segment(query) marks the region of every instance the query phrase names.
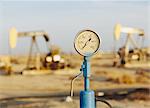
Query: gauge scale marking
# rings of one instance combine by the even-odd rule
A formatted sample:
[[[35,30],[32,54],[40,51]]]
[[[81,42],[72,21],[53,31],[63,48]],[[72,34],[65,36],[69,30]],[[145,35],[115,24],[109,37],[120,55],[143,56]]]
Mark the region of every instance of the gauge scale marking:
[[[76,37],[75,39],[74,46],[76,50],[80,55],[85,56],[90,56],[94,54],[98,51],[100,44],[100,39],[99,37],[94,31],[90,30],[84,30],[80,32],[79,32]]]

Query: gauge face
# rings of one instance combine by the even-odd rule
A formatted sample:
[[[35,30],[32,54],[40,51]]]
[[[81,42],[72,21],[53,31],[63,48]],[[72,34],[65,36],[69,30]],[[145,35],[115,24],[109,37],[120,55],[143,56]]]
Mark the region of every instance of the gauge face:
[[[81,55],[86,56],[90,56],[94,54],[98,51],[100,44],[100,39],[99,37],[94,31],[90,30],[84,30],[80,32],[77,34],[77,35],[75,39],[74,46],[77,52]]]

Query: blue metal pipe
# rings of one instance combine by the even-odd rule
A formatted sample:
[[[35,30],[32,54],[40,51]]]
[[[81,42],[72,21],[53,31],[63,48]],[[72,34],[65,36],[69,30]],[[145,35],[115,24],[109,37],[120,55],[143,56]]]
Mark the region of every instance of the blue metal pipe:
[[[90,89],[90,82],[88,77],[85,77],[84,80],[84,90],[87,91]]]
[[[84,61],[82,66],[84,81],[84,91],[81,91],[80,94],[80,108],[96,108],[95,103],[95,98],[94,91],[91,91],[90,88],[90,79],[89,81],[90,73],[90,68],[89,57],[84,57]]]
[[[81,91],[80,94],[80,108],[95,108],[95,96],[94,91],[93,91],[87,90],[89,91]]]

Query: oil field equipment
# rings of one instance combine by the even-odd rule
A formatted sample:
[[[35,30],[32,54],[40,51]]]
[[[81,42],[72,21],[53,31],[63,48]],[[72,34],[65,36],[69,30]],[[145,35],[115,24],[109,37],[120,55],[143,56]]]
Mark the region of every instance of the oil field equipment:
[[[81,91],[80,94],[80,108],[95,108],[95,96],[94,91],[90,90],[90,79],[89,81],[90,73],[90,65],[89,61],[90,57],[91,56],[98,51],[98,49],[100,45],[100,39],[98,35],[94,32],[90,30],[84,30],[80,32],[79,32],[76,37],[75,39],[74,46],[76,50],[80,55],[84,56],[84,60],[82,65],[81,68],[83,72],[84,82],[84,91]]]
[[[17,32],[16,28],[12,27],[14,28],[11,28],[9,34],[10,38],[9,39],[9,43],[11,48],[15,48],[16,46],[18,37],[31,37],[32,39],[32,40],[29,53],[27,62],[26,67],[26,69],[30,69],[32,67],[29,67],[31,62],[32,51],[33,49],[33,45],[35,45],[38,52],[36,56],[38,57],[36,57],[36,61],[35,65],[36,69],[40,69],[41,62],[40,61],[40,56],[39,51],[40,53],[39,49],[36,39],[36,37],[43,36],[47,44],[49,42],[49,38],[47,33],[43,31],[38,31],[24,32]]]
[[[84,60],[83,58],[83,64],[81,66],[81,70],[80,68],[81,74],[80,72],[77,76],[76,75],[73,79],[71,83],[71,90],[70,94],[72,98],[73,94],[73,83],[76,78],[78,78],[83,72],[84,82],[84,90],[80,92],[80,108],[96,108],[96,101],[95,94],[93,90],[90,90],[90,81],[89,79],[91,75],[90,70],[90,60],[91,56],[98,52],[98,51],[100,44],[101,41],[99,37],[94,31],[90,30],[83,30],[79,32],[76,37],[74,43],[75,50],[82,56],[83,56]],[[110,104],[106,102],[104,103],[107,103],[110,107]],[[72,99],[71,97],[70,100]]]
[[[46,56],[44,62],[44,67],[52,69],[52,70],[61,69],[65,68],[67,65],[67,63],[65,63],[65,59],[60,55],[60,48],[56,46],[52,46],[51,49],[51,50]]]
[[[34,69],[34,68],[38,70],[42,68],[51,69],[59,69],[59,67],[64,67],[64,61],[60,55],[60,51],[58,51],[55,47],[55,49],[51,47],[50,48],[49,40],[50,40],[47,33],[44,31],[37,31],[21,32],[17,32],[16,27],[15,29],[14,27],[10,29],[9,36],[9,43],[11,48],[15,48],[17,44],[17,39],[23,37],[31,37],[31,39],[32,39],[29,53],[27,62],[25,70],[26,69]],[[44,37],[46,44],[47,47],[49,51],[48,52],[44,58],[43,60],[40,53],[40,50],[38,46],[38,44],[36,40],[37,37]],[[33,45],[35,45],[37,51],[36,55],[36,59],[35,61],[37,62],[34,62],[34,66],[32,65],[33,63],[31,65],[32,60],[31,59],[32,55]],[[55,50],[52,50],[53,49]]]
[[[133,35],[139,35],[137,36],[141,37],[142,43],[144,39],[144,30],[142,29],[128,27],[124,27],[120,24],[116,24],[115,26],[114,33],[114,37],[115,41],[118,41],[120,39],[121,33],[126,33],[127,35],[126,41],[124,45],[120,48],[119,47],[118,53],[120,57],[121,61],[121,64],[126,64],[126,62],[128,62],[132,60],[136,60],[140,61],[141,60],[145,60],[146,56],[147,56],[147,52],[145,52],[142,50],[142,46],[137,43],[133,37],[135,36]],[[134,47],[133,49],[129,49],[130,45],[130,44]]]

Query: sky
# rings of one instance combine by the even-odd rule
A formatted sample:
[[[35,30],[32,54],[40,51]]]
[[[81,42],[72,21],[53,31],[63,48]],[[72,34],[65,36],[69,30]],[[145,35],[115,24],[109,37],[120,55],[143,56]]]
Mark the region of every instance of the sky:
[[[108,1],[66,1],[60,0],[62,1],[0,1],[0,54],[9,54],[10,50],[9,46],[8,42],[9,38],[9,31],[11,27],[16,27],[18,31],[35,31],[42,30],[46,31],[49,35],[51,45],[53,44],[58,46],[65,52],[75,52],[73,44],[76,34],[81,30],[86,29],[90,29],[96,32],[100,36],[102,41],[100,48],[101,51],[112,51],[115,43],[118,47],[122,45],[125,41],[126,35],[121,33],[121,40],[117,42],[114,42],[114,38],[113,33],[115,24],[119,23],[125,26],[140,28],[144,29],[145,33],[145,37],[144,46],[150,46],[150,3],[148,0],[140,1],[114,1],[116,0],[111,1],[107,0]],[[19,38],[17,42],[17,47],[10,51],[14,54],[21,54],[28,53],[31,40],[28,36],[23,38]],[[42,52],[46,52],[47,50],[45,42],[43,38],[39,36],[38,40],[38,44]],[[141,39],[136,36],[136,40]]]

